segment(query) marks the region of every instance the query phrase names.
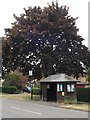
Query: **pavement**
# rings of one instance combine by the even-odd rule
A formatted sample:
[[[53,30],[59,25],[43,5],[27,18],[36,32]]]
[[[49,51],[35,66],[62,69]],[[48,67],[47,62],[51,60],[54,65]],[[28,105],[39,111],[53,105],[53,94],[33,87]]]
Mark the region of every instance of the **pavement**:
[[[50,106],[62,108],[68,109],[77,110],[81,111],[90,112],[90,110],[88,110],[88,103],[87,106],[87,110],[82,108],[82,104],[86,104],[84,103],[81,104],[81,108],[77,107],[76,108],[72,106],[75,106],[72,104],[66,104],[52,101],[48,102],[42,101],[32,101],[32,102],[36,103],[35,102],[42,105]]]

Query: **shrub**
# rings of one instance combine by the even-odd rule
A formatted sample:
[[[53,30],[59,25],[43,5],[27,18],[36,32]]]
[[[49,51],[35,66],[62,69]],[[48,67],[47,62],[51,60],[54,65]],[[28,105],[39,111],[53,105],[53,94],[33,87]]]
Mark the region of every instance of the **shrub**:
[[[34,88],[32,89],[33,95],[40,95],[40,88]]]
[[[40,88],[40,82],[38,82],[34,84],[35,89],[36,88]]]
[[[87,74],[86,81],[89,82],[90,82],[90,66],[87,70]]]
[[[0,94],[2,91],[2,87],[0,87]]]
[[[90,98],[89,94],[90,92],[90,88],[77,88],[77,100],[80,101],[85,102],[89,102],[90,104]]]
[[[20,83],[20,75],[19,75],[16,73],[8,73],[10,74],[6,74],[5,77],[5,81],[3,83],[4,88],[6,86],[16,86],[18,89],[21,88]]]
[[[13,86],[8,86],[6,87],[2,87],[2,93],[8,93],[12,94],[17,93],[18,90],[17,87]]]

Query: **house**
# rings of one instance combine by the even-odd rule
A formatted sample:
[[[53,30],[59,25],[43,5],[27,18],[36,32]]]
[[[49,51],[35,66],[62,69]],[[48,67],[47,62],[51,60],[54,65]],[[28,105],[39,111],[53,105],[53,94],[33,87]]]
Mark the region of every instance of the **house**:
[[[81,81],[79,82],[77,82],[76,87],[77,88],[85,88],[90,87],[90,83],[88,81],[87,83],[86,76],[81,76],[77,79]]]
[[[90,83],[84,82],[77,82],[76,87],[77,88],[86,88],[90,87]]]

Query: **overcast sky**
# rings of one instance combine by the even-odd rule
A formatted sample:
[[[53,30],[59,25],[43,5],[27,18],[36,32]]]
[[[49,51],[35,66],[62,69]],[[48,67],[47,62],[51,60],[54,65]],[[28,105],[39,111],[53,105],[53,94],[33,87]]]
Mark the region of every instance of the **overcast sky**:
[[[13,23],[15,19],[13,18],[13,14],[16,14],[18,16],[24,12],[23,8],[28,8],[28,6],[40,6],[42,7],[47,6],[48,1],[50,4],[52,0],[5,0],[0,0],[0,36],[1,38],[4,34],[4,28],[8,28],[12,25],[10,24]],[[86,40],[83,42],[87,47],[88,45],[88,0],[58,0],[59,6],[64,5],[65,5],[69,7],[69,15],[71,15],[73,17],[79,17],[79,18],[76,23],[78,28],[79,28],[79,34]],[[53,1],[57,1],[55,0],[53,0]]]

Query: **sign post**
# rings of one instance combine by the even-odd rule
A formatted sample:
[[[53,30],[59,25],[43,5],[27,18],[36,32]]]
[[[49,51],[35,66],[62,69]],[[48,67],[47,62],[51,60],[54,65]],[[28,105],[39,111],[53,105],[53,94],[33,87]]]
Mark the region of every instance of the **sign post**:
[[[29,76],[32,76],[33,74],[32,70],[29,70]]]
[[[30,83],[31,91],[31,101],[33,98],[33,83]],[[33,74],[32,70],[29,70],[29,77],[32,77]]]
[[[33,84],[31,82],[31,101],[33,98]]]

